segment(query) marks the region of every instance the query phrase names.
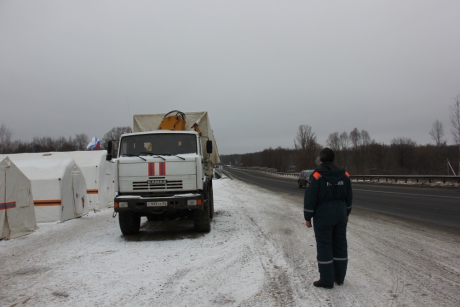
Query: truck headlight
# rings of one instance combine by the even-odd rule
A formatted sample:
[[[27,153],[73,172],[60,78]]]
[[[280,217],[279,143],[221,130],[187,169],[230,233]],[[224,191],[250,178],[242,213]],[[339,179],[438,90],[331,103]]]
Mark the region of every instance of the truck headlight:
[[[197,203],[196,199],[189,199],[191,200],[187,200],[187,205],[190,206],[196,206],[197,204]]]
[[[128,206],[128,202],[119,202],[119,208],[127,208]]]

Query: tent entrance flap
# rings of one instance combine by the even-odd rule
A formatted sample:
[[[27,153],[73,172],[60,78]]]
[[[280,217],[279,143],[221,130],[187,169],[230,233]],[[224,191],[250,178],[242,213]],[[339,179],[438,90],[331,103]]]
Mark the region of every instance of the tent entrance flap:
[[[81,182],[81,177],[80,173],[72,173],[72,186],[73,198],[73,202],[75,213],[75,217],[82,216],[84,211],[85,203],[85,199],[84,195],[81,195],[81,189],[82,191]]]

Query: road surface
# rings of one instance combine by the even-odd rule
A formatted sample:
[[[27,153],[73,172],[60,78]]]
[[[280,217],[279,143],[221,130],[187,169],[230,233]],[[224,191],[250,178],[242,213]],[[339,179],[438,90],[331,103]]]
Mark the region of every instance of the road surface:
[[[354,196],[353,207],[379,212],[444,226],[460,228],[460,188],[454,188],[429,187],[383,184],[374,184],[353,182],[353,188]],[[304,188],[299,189],[297,185],[297,177],[285,177],[257,171],[247,170],[227,167],[225,170],[235,177],[271,190],[275,190],[303,197],[305,190]]]

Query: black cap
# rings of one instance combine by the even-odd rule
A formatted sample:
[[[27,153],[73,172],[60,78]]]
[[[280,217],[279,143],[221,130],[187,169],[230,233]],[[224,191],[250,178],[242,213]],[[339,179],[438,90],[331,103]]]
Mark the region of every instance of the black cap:
[[[335,157],[334,151],[332,149],[328,148],[323,148],[320,153],[320,161],[323,162],[333,162]]]

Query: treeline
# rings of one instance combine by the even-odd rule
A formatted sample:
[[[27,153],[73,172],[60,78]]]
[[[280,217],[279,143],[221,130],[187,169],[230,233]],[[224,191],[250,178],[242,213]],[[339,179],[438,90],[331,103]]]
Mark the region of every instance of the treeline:
[[[372,139],[367,131],[355,129],[349,133],[345,132],[340,134],[337,132],[330,134],[326,142],[326,146],[334,150],[336,155],[336,164],[345,168],[351,173],[365,175],[369,174],[388,175],[396,174],[417,175],[444,175],[458,173],[459,157],[459,147],[455,145],[448,145],[444,142],[439,142],[435,145],[419,145],[409,138],[400,137],[392,139],[390,144],[377,143]],[[259,152],[243,154],[224,155],[220,156],[222,163],[240,166],[256,166],[274,168],[281,172],[298,172],[304,169],[315,169],[319,163],[317,159],[319,151],[324,147],[317,142],[316,137],[309,125],[301,125],[294,141],[294,148],[270,148]]]
[[[18,140],[1,144],[0,151],[2,154],[15,153],[30,153],[37,152],[60,151],[75,151],[86,150],[86,147],[89,142],[89,137],[85,134],[78,134],[73,137],[67,137],[69,138],[61,137],[54,138],[48,137],[34,137],[31,142],[26,142]]]
[[[3,124],[0,127],[0,154],[28,153],[58,151],[58,152],[73,151],[79,151],[86,150],[91,139],[84,133],[75,135],[74,137],[70,136],[68,138],[62,137],[53,138],[51,137],[33,137],[32,141],[28,142],[17,140],[13,140],[11,131]],[[125,126],[127,127],[115,127],[105,134],[101,140],[101,145],[100,149],[103,149],[107,148],[107,143],[111,140],[115,141],[114,148],[115,153],[117,149],[117,142],[123,133],[129,133],[132,131],[131,127]]]

